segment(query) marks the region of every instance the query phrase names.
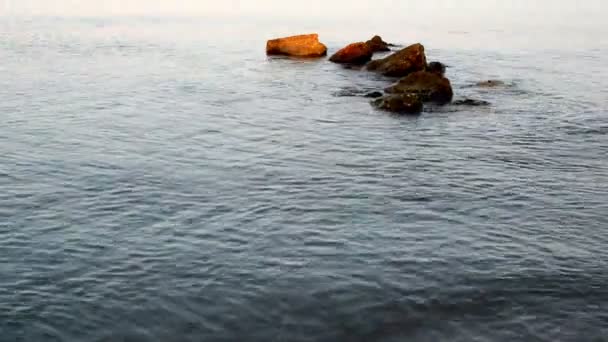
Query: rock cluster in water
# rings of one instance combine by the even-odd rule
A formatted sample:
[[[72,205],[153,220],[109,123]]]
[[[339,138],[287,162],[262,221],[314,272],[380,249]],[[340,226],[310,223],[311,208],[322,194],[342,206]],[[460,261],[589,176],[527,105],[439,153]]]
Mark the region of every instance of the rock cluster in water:
[[[402,114],[417,114],[422,111],[425,103],[434,103],[440,105],[451,103],[453,98],[453,91],[449,79],[445,76],[446,66],[439,62],[427,62],[424,46],[419,43],[408,46],[380,59],[372,60],[373,53],[391,51],[390,47],[396,46],[386,42],[378,35],[367,41],[352,43],[334,53],[329,59],[332,62],[349,66],[356,65],[364,65],[364,70],[381,74],[388,77],[400,77],[398,81],[384,90],[384,92],[374,91],[364,96],[374,98],[371,103],[374,107],[390,112]],[[319,42],[317,34],[304,35],[268,40],[266,50],[268,55],[282,55],[298,57],[322,57],[326,55],[328,49],[323,44]],[[486,102],[467,99],[458,101],[457,105],[487,105]],[[491,87],[500,85],[499,81],[488,81],[477,85]]]

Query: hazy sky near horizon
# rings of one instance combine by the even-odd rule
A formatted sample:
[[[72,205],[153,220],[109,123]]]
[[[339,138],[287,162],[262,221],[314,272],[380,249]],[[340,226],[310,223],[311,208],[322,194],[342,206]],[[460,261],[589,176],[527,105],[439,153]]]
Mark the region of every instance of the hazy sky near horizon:
[[[271,16],[280,15],[292,16],[305,15],[369,15],[381,16],[384,11],[394,14],[396,10],[405,14],[418,14],[423,15],[435,13],[453,16],[480,15],[488,14],[497,15],[517,15],[546,16],[568,20],[567,16],[574,14],[578,17],[596,14],[606,7],[605,0],[585,0],[580,2],[568,0],[459,0],[440,0],[428,1],[406,0],[318,0],[295,1],[273,0],[69,0],[0,0],[0,13],[4,15],[44,15],[77,16],[132,15],[256,15],[262,14]]]

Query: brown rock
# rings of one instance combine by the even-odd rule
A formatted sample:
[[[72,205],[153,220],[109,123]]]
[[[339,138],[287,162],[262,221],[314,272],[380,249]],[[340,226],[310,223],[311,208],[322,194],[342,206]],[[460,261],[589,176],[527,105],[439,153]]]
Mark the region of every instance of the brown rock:
[[[308,34],[306,35],[300,35],[270,40],[267,42],[266,51],[267,55],[281,55],[301,57],[321,57],[326,55],[327,49],[325,45],[319,42],[318,38],[318,34]]]
[[[387,76],[402,77],[416,71],[424,70],[426,67],[426,58],[423,45],[419,44],[414,44],[403,49],[382,59],[374,60],[367,64],[367,69],[373,71],[379,72]]]
[[[422,101],[427,102],[431,101],[443,104],[450,102],[453,96],[453,92],[450,81],[442,75],[425,71],[418,71],[407,76],[394,85],[384,90],[388,93],[405,94],[416,96]]]
[[[366,42],[370,47],[371,48],[373,53],[377,52],[381,52],[390,51],[389,45],[391,45],[383,40],[380,36],[376,35],[371,39]]]
[[[390,94],[392,95],[387,95],[372,101],[372,105],[379,109],[395,113],[402,114],[419,114],[423,108],[423,104],[417,96],[413,96],[408,94]]]
[[[364,64],[371,60],[373,53],[372,48],[366,43],[360,42],[358,43],[354,43],[347,46],[340,50],[330,57],[330,61],[337,63],[358,64]]]

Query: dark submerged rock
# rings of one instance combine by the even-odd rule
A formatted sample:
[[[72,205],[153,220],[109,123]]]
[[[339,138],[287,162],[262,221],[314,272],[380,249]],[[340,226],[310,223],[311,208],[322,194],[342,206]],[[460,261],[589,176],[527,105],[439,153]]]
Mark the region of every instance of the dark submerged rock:
[[[393,46],[390,44],[384,41],[383,40],[380,36],[376,35],[371,39],[366,42],[366,43],[371,49],[373,53],[378,52],[383,52],[390,51],[390,50],[389,46]]]
[[[391,94],[376,99],[371,102],[372,105],[377,108],[386,111],[398,114],[417,114],[421,113],[423,108],[423,104],[417,96],[413,96],[408,94]]]
[[[383,96],[383,93],[378,91],[373,91],[375,92],[371,92],[364,95],[364,97],[369,98],[378,98]]]
[[[344,69],[351,70],[355,70],[360,71],[363,69],[364,65],[365,64],[341,64],[341,65]]]
[[[434,61],[429,63],[426,68],[426,71],[433,73],[435,73],[443,76],[444,75],[446,71],[446,67],[443,63]]]
[[[487,81],[483,81],[475,83],[475,86],[479,87],[488,88],[500,87],[505,86],[505,82],[498,80],[485,80]]]
[[[442,75],[425,71],[417,71],[403,78],[397,83],[384,90],[388,93],[401,94],[406,94],[418,97],[422,102],[435,102],[439,104],[445,104],[450,102],[453,97],[453,92],[450,81]]]
[[[351,44],[341,49],[334,54],[330,57],[330,61],[335,63],[352,64],[364,64],[371,60],[373,53],[373,51],[369,44],[362,42]]]
[[[425,69],[427,65],[426,61],[426,57],[423,44],[414,44],[403,49],[384,58],[372,61],[367,64],[367,70],[379,72],[386,76],[401,77],[406,76],[411,73]]]
[[[300,57],[322,57],[327,55],[327,49],[325,45],[319,42],[318,38],[318,34],[308,34],[306,35],[301,35],[275,39],[267,41],[266,51],[267,55],[280,55]]]
[[[487,106],[491,105],[491,103],[483,100],[479,100],[467,98],[463,99],[460,99],[452,102],[451,104],[455,106]]]
[[[333,93],[334,96],[339,97],[359,97],[374,98],[381,97],[384,93],[377,91],[373,88],[365,88],[347,87]]]

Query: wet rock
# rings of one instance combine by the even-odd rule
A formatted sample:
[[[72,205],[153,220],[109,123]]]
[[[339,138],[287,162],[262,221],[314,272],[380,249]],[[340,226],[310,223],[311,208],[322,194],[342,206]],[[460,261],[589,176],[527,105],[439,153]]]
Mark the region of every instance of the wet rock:
[[[267,55],[280,55],[300,57],[321,57],[327,55],[327,49],[325,45],[319,42],[318,38],[318,34],[309,34],[305,35],[301,35],[275,39],[270,40],[267,42],[266,51]]]
[[[488,88],[500,87],[505,86],[505,82],[498,80],[485,80],[487,81],[483,81],[475,83],[475,86],[479,87]]]
[[[371,60],[373,53],[372,49],[367,43],[361,42],[357,42],[349,45],[341,49],[334,54],[330,57],[330,61],[335,63],[352,64],[364,64]]]
[[[371,39],[366,42],[366,43],[371,49],[373,53],[378,52],[383,52],[390,51],[390,47],[388,47],[393,45],[383,41],[383,40],[380,36],[376,35]]]
[[[424,46],[420,44],[414,44],[403,49],[384,58],[372,61],[367,64],[367,69],[371,71],[375,71],[387,76],[400,77],[406,76],[413,72],[423,70],[426,68],[426,58],[424,48]]]
[[[433,73],[435,73],[443,76],[444,75],[446,71],[446,67],[443,63],[434,61],[429,63],[426,68],[426,71]]]
[[[391,94],[376,99],[371,102],[372,105],[377,108],[386,111],[399,114],[417,114],[421,113],[423,108],[423,104],[417,96],[412,96],[408,94]]]
[[[463,99],[460,99],[452,102],[451,104],[454,106],[488,106],[492,104],[488,102],[483,100],[479,100],[467,98]]]
[[[384,90],[388,93],[399,94],[407,94],[418,97],[422,102],[434,102],[440,104],[445,104],[451,101],[453,97],[453,92],[450,81],[442,75],[425,71],[417,71],[403,78],[397,83]]]

